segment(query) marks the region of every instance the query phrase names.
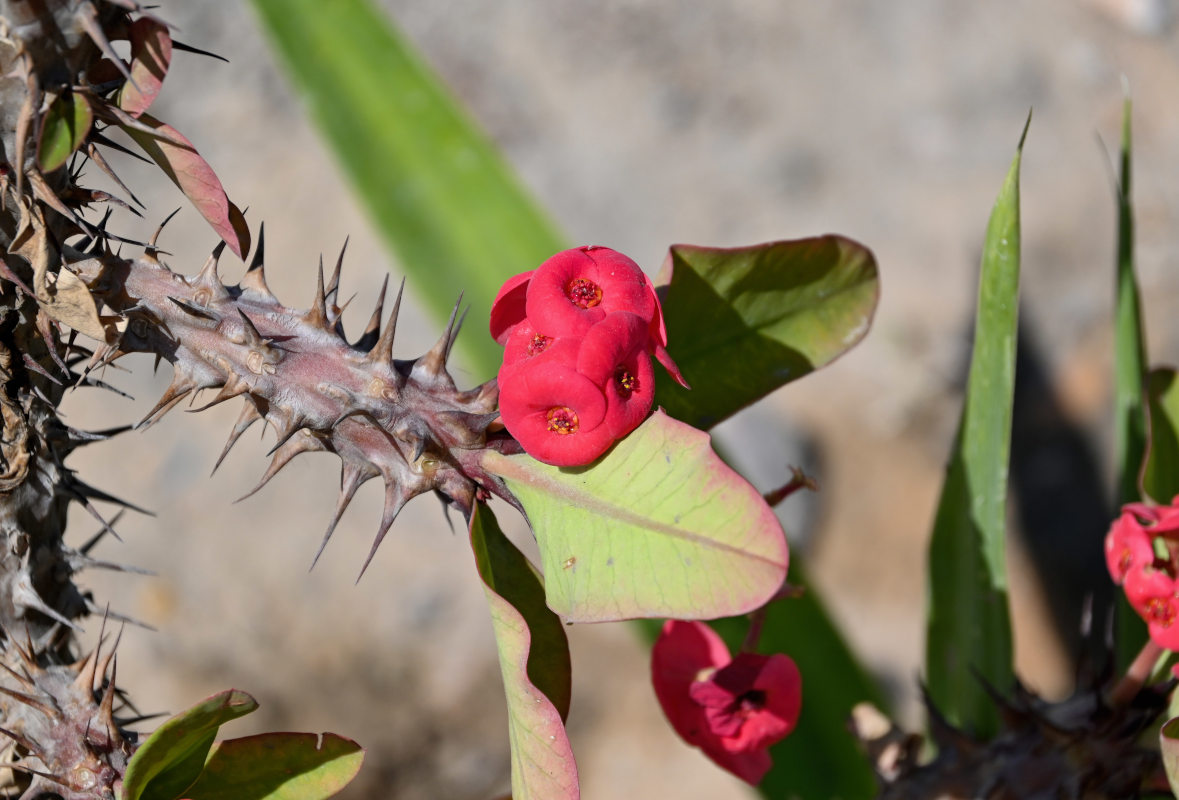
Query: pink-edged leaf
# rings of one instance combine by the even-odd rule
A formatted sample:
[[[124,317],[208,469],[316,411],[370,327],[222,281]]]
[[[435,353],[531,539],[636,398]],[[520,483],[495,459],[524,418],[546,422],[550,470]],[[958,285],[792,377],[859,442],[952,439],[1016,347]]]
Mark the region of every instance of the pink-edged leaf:
[[[480,501],[472,515],[470,525],[471,544],[490,609],[499,655],[509,713],[509,737],[512,754],[512,800],[576,800],[580,797],[577,768],[563,723],[569,707],[571,686],[569,653],[565,633],[558,617],[546,607],[543,584],[519,550],[504,536],[490,508]]]
[[[242,213],[228,198],[222,185],[212,168],[199,154],[190,141],[172,127],[144,113],[137,120],[157,131],[154,135],[127,125],[119,125],[167,175],[181,190],[239,258],[249,251],[250,235]]]
[[[61,167],[81,145],[90,131],[93,121],[93,111],[83,93],[66,91],[54,98],[42,119],[37,148],[37,165],[42,173],[49,173]]]
[[[130,29],[131,61],[129,70],[132,80],[125,83],[118,95],[118,106],[134,117],[138,117],[150,107],[160,90],[170,64],[172,53],[172,42],[166,25],[148,17],[140,17],[133,22]]]
[[[503,477],[524,508],[541,549],[548,606],[568,621],[585,622],[645,617],[708,619],[745,613],[766,603],[782,585],[788,565],[788,549],[780,523],[759,493],[715,455],[708,435],[658,411],[590,467],[562,468],[545,465],[526,455],[506,456],[488,451],[483,460],[484,468]]]
[[[214,746],[199,778],[183,794],[189,800],[324,800],[335,795],[351,782],[358,772],[364,759],[364,750],[356,742],[332,733],[323,734],[276,732],[223,741]]]

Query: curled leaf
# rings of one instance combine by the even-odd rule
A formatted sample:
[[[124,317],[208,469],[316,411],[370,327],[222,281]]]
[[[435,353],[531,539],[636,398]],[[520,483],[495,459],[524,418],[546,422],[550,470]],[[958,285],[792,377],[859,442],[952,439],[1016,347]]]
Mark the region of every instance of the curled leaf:
[[[196,800],[324,800],[337,794],[357,775],[364,758],[364,750],[355,742],[331,733],[322,734],[277,732],[223,741],[212,747],[200,776],[184,793],[184,797]]]
[[[80,278],[63,266],[55,271],[50,270],[51,262],[61,260],[49,241],[42,212],[39,206],[24,204],[21,208],[20,224],[9,251],[27,260],[33,269],[33,289],[39,305],[49,317],[99,341],[108,341],[107,331],[100,320],[93,295]]]
[[[37,148],[37,164],[42,173],[48,173],[60,168],[83,143],[92,126],[94,115],[89,103],[84,94],[67,90],[54,99],[42,119]]]
[[[563,722],[569,708],[571,685],[570,660],[566,636],[559,618],[545,605],[544,586],[520,551],[504,536],[489,506],[477,502],[470,524],[471,543],[491,614],[508,706],[509,738],[512,754],[512,797],[518,800],[576,800],[579,795],[577,768]]]
[[[160,90],[170,64],[172,53],[172,43],[167,26],[149,17],[140,17],[133,22],[130,29],[131,59],[130,70],[131,80],[127,81],[119,92],[118,106],[134,117],[138,117],[151,106]]]
[[[204,767],[206,757],[221,725],[256,710],[258,704],[251,696],[238,690],[227,690],[210,697],[165,722],[139,746],[127,767],[123,785],[122,800],[173,800],[192,784]]]
[[[221,238],[240,259],[250,249],[250,235],[241,211],[229,200],[221,183],[212,168],[199,154],[190,141],[172,127],[144,113],[138,118],[139,126],[119,123],[123,129],[184,193]],[[147,133],[142,126],[152,129],[153,133]]]

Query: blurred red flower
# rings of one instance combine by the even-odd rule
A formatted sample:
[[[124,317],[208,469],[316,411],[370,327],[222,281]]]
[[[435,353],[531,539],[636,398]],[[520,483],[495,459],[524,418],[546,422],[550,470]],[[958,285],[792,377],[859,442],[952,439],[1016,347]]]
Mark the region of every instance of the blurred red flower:
[[[671,725],[686,742],[698,747],[721,767],[756,786],[773,765],[767,749],[794,730],[801,710],[801,676],[793,660],[784,654],[764,655],[743,652],[732,658],[720,637],[703,622],[667,621],[652,651],[652,678],[656,695]]]

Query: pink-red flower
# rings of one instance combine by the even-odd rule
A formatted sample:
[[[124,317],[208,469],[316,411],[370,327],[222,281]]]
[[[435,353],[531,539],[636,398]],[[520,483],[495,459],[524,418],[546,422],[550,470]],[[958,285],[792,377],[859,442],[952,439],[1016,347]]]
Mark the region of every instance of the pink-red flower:
[[[697,747],[720,766],[753,785],[759,783],[773,764],[767,749],[794,730],[801,708],[801,677],[793,660],[782,654],[766,655],[742,653],[733,658],[721,639],[709,626],[699,622],[667,621],[652,651],[652,678],[656,695],[671,725],[684,740]]]
[[[1112,525],[1104,543],[1107,567],[1114,582],[1122,586],[1130,605],[1146,621],[1152,641],[1164,648],[1179,651],[1179,496],[1168,506],[1151,506],[1140,503],[1127,504]]]
[[[650,280],[631,259],[606,247],[583,247],[557,253],[535,270],[512,277],[500,290],[491,308],[490,331],[496,341],[506,346],[499,377],[501,419],[508,430],[530,455],[556,466],[575,466],[590,463],[643,421],[653,405],[654,377],[650,358],[653,354],[681,384],[684,380],[666,350],[666,330],[659,302]]]

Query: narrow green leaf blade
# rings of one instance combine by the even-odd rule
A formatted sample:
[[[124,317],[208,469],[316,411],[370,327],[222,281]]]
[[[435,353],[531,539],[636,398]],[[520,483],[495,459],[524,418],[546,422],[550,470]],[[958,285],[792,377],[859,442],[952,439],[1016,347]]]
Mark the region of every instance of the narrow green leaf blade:
[[[785,577],[788,559],[786,542],[780,524],[759,493],[713,453],[709,436],[658,411],[592,466],[581,468],[555,468],[524,455],[507,457],[490,451],[483,459],[484,468],[503,477],[524,508],[540,546],[548,605],[568,621],[585,622],[647,617],[706,619],[745,613],[765,603],[777,591]]]
[[[184,794],[188,800],[325,800],[337,794],[357,775],[364,758],[364,750],[355,742],[335,734],[285,733],[263,734],[220,742],[211,751],[199,777]]]
[[[1118,483],[1118,504],[1140,500],[1139,475],[1145,449],[1145,415],[1143,394],[1147,368],[1147,356],[1144,342],[1140,292],[1135,270],[1134,247],[1134,224],[1131,189],[1131,102],[1127,97],[1124,104],[1118,192],[1118,217],[1115,327],[1115,417],[1114,438]]]
[[[523,555],[503,534],[489,506],[479,501],[471,518],[470,535],[478,571],[483,581],[495,632],[509,713],[509,738],[512,754],[512,797],[516,800],[575,800],[580,796],[576,764],[563,724],[569,709],[571,686],[570,660],[567,641],[560,619],[545,606],[544,586]]]
[[[658,279],[668,333],[668,349],[693,389],[687,391],[658,370],[656,398],[670,416],[706,429],[785,384],[827,364],[859,342],[868,331],[880,295],[877,268],[872,252],[858,243],[839,235],[732,248],[713,248],[684,245],[672,245]]]
[[[1118,505],[1138,501],[1143,491],[1139,484],[1146,448],[1146,409],[1143,395],[1147,370],[1147,355],[1144,341],[1140,291],[1136,275],[1134,251],[1134,221],[1132,201],[1132,171],[1131,102],[1128,96],[1124,100],[1117,200],[1118,216],[1116,269],[1114,388],[1114,449]],[[1116,650],[1118,665],[1123,669],[1129,665],[1147,638],[1146,625],[1130,606],[1122,593],[1118,593],[1117,605],[1118,631]]]
[[[93,112],[85,96],[71,91],[64,91],[53,100],[43,118],[37,149],[37,163],[41,173],[49,173],[61,167],[84,141],[90,130],[93,122]]]
[[[927,628],[926,678],[933,702],[949,721],[983,738],[997,732],[998,712],[980,682],[980,677],[1005,692],[1013,680],[1012,641],[1005,561],[1006,498],[1015,371],[1020,255],[1019,169],[1026,126],[1014,159],[991,215],[984,244],[980,280],[975,335],[965,402],[935,520],[929,554],[930,589]]]
[[[168,720],[139,746],[128,765],[123,784],[122,800],[173,800],[196,779],[205,762],[205,758],[220,725],[254,711],[258,704],[251,696],[238,690],[227,690],[210,697]]]
[[[1179,374],[1171,367],[1152,370],[1147,379],[1148,423],[1149,438],[1142,476],[1143,493],[1150,499],[1162,505],[1169,505],[1172,499],[1179,494]]]
[[[390,22],[368,0],[254,0],[255,7],[290,75],[385,238],[436,314],[448,313],[460,288],[479,316],[486,314],[502,281],[531,268],[566,246],[544,213],[533,202],[491,144]],[[481,377],[489,377],[503,354],[488,336],[466,336],[460,340]]]

